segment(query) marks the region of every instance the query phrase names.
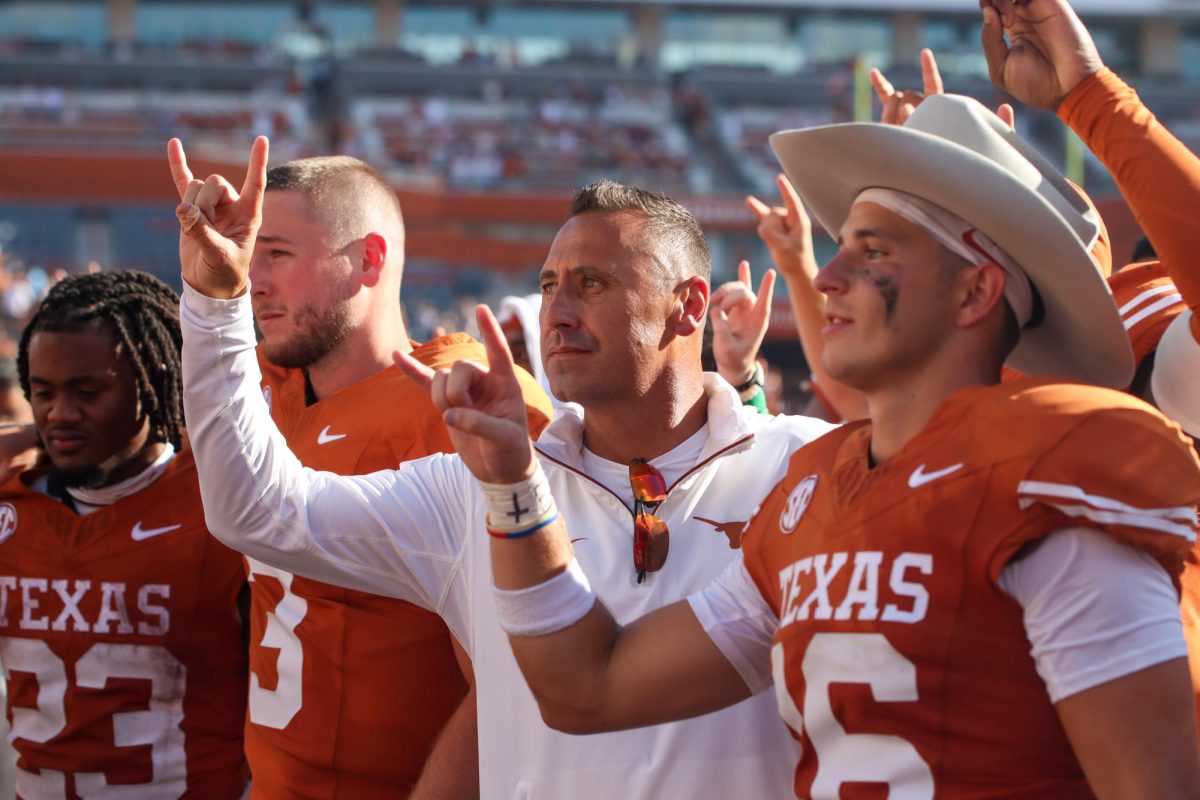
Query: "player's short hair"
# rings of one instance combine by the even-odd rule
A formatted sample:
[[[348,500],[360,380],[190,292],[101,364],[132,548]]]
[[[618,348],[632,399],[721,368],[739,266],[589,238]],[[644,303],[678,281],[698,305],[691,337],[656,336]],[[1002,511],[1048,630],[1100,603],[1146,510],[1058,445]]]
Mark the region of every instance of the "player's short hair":
[[[394,190],[374,168],[361,160],[348,156],[326,156],[294,160],[271,168],[267,173],[266,191],[279,190],[298,191],[306,197],[311,212],[320,219],[335,251],[369,232],[372,224],[379,219],[396,226],[399,233],[404,234],[400,202]]]
[[[702,228],[694,215],[676,201],[664,194],[603,179],[581,188],[574,196],[571,203],[572,216],[590,212],[632,212],[641,214],[647,219],[645,230],[661,244],[677,271],[676,279],[695,276],[711,282],[711,252]]]
[[[17,367],[21,387],[27,399],[31,395],[28,351],[31,339],[36,332],[75,333],[103,330],[112,334],[117,342],[118,352],[130,362],[134,378],[137,400],[150,421],[150,435],[153,440],[170,442],[177,450],[181,448],[184,424],[180,356],[182,341],[179,319],[179,296],[161,280],[147,273],[131,269],[71,275],[54,285],[23,332],[19,345]]]

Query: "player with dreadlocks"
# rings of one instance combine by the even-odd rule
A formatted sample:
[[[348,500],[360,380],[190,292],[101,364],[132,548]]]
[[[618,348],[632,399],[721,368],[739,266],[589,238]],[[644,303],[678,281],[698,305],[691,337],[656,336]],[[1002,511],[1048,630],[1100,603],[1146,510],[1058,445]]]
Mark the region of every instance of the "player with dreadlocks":
[[[177,295],[157,278],[131,270],[71,276],[54,286],[21,338],[18,361],[21,386],[31,401],[42,466],[22,472],[0,487],[0,658],[7,683],[18,796],[29,798],[77,798],[112,792],[122,797],[240,798],[248,779],[242,748],[248,668],[239,600],[245,585],[241,558],[215,541],[205,527],[193,461],[183,428]]]
[[[112,478],[136,473],[163,453],[165,444],[180,450],[183,424],[179,353],[181,343],[178,321],[178,299],[172,289],[150,274],[134,271],[113,271],[74,276],[55,285],[22,334],[19,348],[18,368],[22,390],[32,398],[30,371],[30,344],[37,334],[105,334],[128,362],[133,384],[135,403],[126,409],[130,419],[146,429],[126,442],[135,448],[117,448],[109,456],[82,469],[71,466],[85,463],[95,454],[83,449],[77,435],[58,436],[53,443],[42,442],[57,454],[51,476],[60,477],[66,486],[104,484]],[[110,428],[108,437],[122,437],[124,430]],[[72,505],[69,493],[61,499]],[[59,341],[56,336],[44,341]],[[108,443],[99,439],[99,447]]]

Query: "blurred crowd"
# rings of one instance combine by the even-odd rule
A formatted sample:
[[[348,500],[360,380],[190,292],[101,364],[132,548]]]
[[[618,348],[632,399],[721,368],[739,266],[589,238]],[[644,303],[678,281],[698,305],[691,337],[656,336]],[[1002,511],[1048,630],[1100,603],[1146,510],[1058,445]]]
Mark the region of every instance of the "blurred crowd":
[[[47,270],[37,265],[26,265],[18,259],[10,258],[0,247],[0,359],[11,359],[15,357],[21,332],[39,303],[53,285],[63,279],[68,273],[62,269]],[[87,265],[87,271],[97,271],[101,268],[95,261]]]

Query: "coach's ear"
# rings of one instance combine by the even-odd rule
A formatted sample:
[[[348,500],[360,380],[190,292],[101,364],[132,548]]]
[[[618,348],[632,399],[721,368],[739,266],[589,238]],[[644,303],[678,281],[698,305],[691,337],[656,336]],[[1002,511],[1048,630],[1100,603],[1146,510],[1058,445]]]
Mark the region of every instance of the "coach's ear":
[[[676,289],[676,334],[683,336],[689,336],[704,329],[709,303],[709,287],[707,282],[699,276],[693,276],[683,281]]]
[[[361,244],[362,250],[359,267],[362,273],[363,286],[372,287],[379,283],[386,260],[388,249],[388,243],[382,235],[375,233],[369,233],[363,239]]]

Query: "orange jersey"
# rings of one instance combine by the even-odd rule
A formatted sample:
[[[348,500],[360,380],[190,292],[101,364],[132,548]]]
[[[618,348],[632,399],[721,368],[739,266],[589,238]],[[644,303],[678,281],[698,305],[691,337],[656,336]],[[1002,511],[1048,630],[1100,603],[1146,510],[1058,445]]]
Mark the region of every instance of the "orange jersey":
[[[1108,281],[1130,340],[1136,363],[1140,366],[1144,359],[1155,351],[1166,329],[1175,318],[1187,308],[1180,293],[1160,261],[1129,264],[1110,277]]]
[[[1188,307],[1161,261],[1131,263],[1110,276],[1107,280],[1131,344],[1136,366],[1140,367],[1143,361],[1157,349],[1159,341],[1170,323]],[[1024,379],[1023,374],[1005,367],[1001,378],[1005,382]]]
[[[1176,577],[1195,533],[1195,505],[1200,499],[1200,463],[1178,429],[1145,404],[1119,392],[1028,379],[1019,383],[963,389],[946,401],[925,429],[883,465],[869,468],[870,424],[856,422],[831,432],[793,455],[786,478],[771,492],[742,539],[747,570],[779,619],[771,657],[782,716],[804,744],[794,783],[796,795],[853,798],[896,796],[955,798],[1083,798],[1092,796],[1034,664],[1020,606],[997,582],[1004,566],[1025,547],[1056,530],[1081,525],[1101,529],[1122,542],[1150,552]]]
[[[436,737],[467,691],[445,624],[435,614],[402,601],[338,587],[290,574],[247,558],[251,584],[251,682],[246,750],[253,775],[253,795],[264,798],[392,798],[406,795],[416,781]],[[306,405],[305,373],[271,366],[260,355],[264,390],[274,418],[295,454],[306,466],[348,475],[395,468],[400,462],[454,449],[442,421],[425,390],[394,369],[386,369],[317,403]],[[465,358],[486,363],[483,345],[460,333],[414,348],[412,356],[435,369]],[[539,433],[549,421],[551,404],[532,378],[521,372],[532,432]]]
[[[139,493],[81,517],[60,502],[26,487],[19,476],[0,489],[0,658],[7,682],[10,739],[17,753],[17,796],[40,800],[84,797],[234,799],[242,797],[248,776],[241,743],[247,690],[244,628],[235,603],[246,582],[240,557],[211,537],[205,527],[194,462],[186,450],[175,457],[164,474]]]

